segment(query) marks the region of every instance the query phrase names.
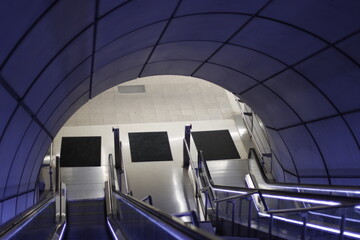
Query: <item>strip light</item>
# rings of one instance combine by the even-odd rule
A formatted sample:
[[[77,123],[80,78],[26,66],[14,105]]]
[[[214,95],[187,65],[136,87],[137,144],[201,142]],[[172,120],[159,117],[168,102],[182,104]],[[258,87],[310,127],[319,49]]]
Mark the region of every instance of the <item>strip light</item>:
[[[65,231],[67,224],[67,222],[65,222],[62,230],[59,237],[60,240],[63,238],[63,235]]]
[[[279,199],[288,200],[304,202],[306,202],[318,204],[322,204],[332,206],[338,205],[340,204],[339,202],[329,201],[322,200],[310,199],[300,198],[294,197],[280,196],[265,194],[262,195],[265,197]]]
[[[280,186],[280,188],[284,188],[291,189],[312,191],[323,192],[336,192],[341,193],[356,194],[360,194],[360,191],[354,190],[355,191],[350,190],[332,189],[326,189],[316,188],[300,187],[284,186]],[[275,188],[279,188],[279,186],[275,185],[268,184],[270,185],[268,186]]]
[[[321,216],[335,219],[340,220],[341,218],[340,216],[336,216],[322,213],[312,212],[314,211],[309,211],[309,213],[312,213],[310,214]],[[346,218],[346,221],[354,222],[356,223],[360,223],[360,221],[356,219],[350,218]]]
[[[55,201],[55,198],[50,201],[50,202],[45,205],[37,212],[26,220],[24,221],[26,222],[21,223],[20,227],[19,227],[13,232],[9,234],[9,239],[11,238],[19,232],[28,224],[36,217],[41,213],[51,204]]]
[[[107,218],[107,223],[109,227],[114,238],[114,239],[118,240],[118,239],[110,223],[108,219]]]
[[[171,227],[170,227],[163,223],[161,223],[155,220],[154,217],[149,216],[149,215],[133,206],[132,204],[128,202],[121,199],[117,199],[120,201],[121,201],[140,214],[153,223],[168,233],[174,237],[178,239],[184,239],[184,235],[179,233]]]
[[[240,194],[246,194],[249,192],[238,191],[234,190],[230,190],[215,188],[211,187],[212,189],[213,190],[223,192],[233,193]]]
[[[311,228],[320,230],[332,233],[339,234],[340,234],[340,230],[315,224],[310,223],[306,223],[306,226]],[[299,225],[303,225],[303,222],[278,216],[273,216],[273,218],[282,221],[292,223]],[[355,238],[360,239],[360,234],[358,233],[351,232],[347,231],[344,231],[344,235]],[[269,214],[259,213],[259,215],[267,217],[271,217],[270,216]]]

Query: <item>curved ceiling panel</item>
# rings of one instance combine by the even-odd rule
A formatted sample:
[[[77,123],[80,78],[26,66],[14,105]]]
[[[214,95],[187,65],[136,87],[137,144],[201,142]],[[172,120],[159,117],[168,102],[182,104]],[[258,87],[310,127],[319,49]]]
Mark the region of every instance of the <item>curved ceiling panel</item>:
[[[51,65],[46,68],[46,69],[37,80],[30,88],[29,92],[24,97],[24,101],[27,106],[34,112],[38,111],[41,105],[46,99],[49,95],[49,91],[53,91],[61,82],[65,78],[76,68],[78,64],[82,62],[91,55],[92,44],[91,37],[92,31],[92,27],[86,31],[77,38],[53,61]],[[45,87],[48,91],[43,91]],[[77,81],[78,79],[74,80]]]
[[[256,51],[249,49],[237,46],[231,45],[225,45],[222,49],[215,54],[209,61],[209,62],[218,64],[230,67],[248,75],[260,81],[265,79],[285,68],[286,66],[274,59],[270,57]]]
[[[360,142],[360,112],[356,112],[351,114],[345,115],[344,114],[344,118],[345,118],[353,133],[357,139],[358,142]]]
[[[163,75],[161,74],[170,75],[180,75],[189,76],[201,65],[201,61],[184,61],[178,60],[180,61],[167,61],[148,63],[144,69],[142,75],[141,73],[141,77],[143,77],[155,75]]]
[[[291,27],[284,24],[259,18],[255,18],[240,32],[231,40],[231,43],[259,50],[280,60],[289,65],[290,65],[304,58],[326,46],[325,43],[313,36],[297,29]]]
[[[54,57],[61,52],[64,47],[66,48],[70,42],[74,40],[74,37],[91,23],[93,19],[92,13],[94,12],[93,5],[86,0],[80,0],[75,2],[70,0],[65,0],[60,2],[44,16],[42,20],[38,23],[20,44],[12,55],[7,63],[3,68],[2,75],[20,96],[22,96],[41,72],[52,61]],[[21,71],[18,70],[21,65]]]
[[[308,126],[320,148],[320,149],[324,156],[325,162],[328,167],[329,175],[339,177],[351,176],[358,177],[360,176],[359,171],[360,167],[359,156],[359,148],[353,140],[351,133],[345,124],[341,117],[337,117],[319,122],[315,122],[307,125]]]
[[[307,81],[301,76],[292,70],[288,70],[284,72],[269,80],[263,83],[271,89],[282,98],[294,109],[304,121],[308,121],[336,114],[337,112],[336,110],[323,94],[315,88],[312,84]]]
[[[156,0],[156,8],[153,1],[131,1],[122,7],[117,9],[109,14],[105,16],[98,22],[97,35],[97,49],[102,47],[112,41],[128,33],[136,30],[139,28],[161,21],[163,21],[171,17],[172,13],[175,9],[177,1],[173,0]]]
[[[0,170],[0,198],[1,200],[4,196],[7,181],[7,177],[13,163],[14,158],[21,143],[23,138],[24,134],[27,130],[31,121],[30,117],[20,106],[16,111],[1,141],[0,150],[1,167]]]
[[[353,59],[357,64],[359,67],[360,63],[360,43],[359,45],[360,39],[360,34],[358,30],[357,34],[353,34],[355,35],[349,37],[345,40],[339,43],[337,46],[340,49]]]
[[[303,125],[296,127],[280,131],[279,132],[284,141],[285,141],[290,152],[294,152],[293,158],[296,163],[297,170],[300,178],[301,177],[318,176],[328,178],[327,166],[325,166],[324,160],[317,147],[317,146],[309,132]],[[297,135],[297,138],[292,137]]]
[[[0,141],[2,138],[3,132],[6,127],[7,124],[9,119],[14,111],[17,104],[17,103],[13,97],[1,86],[0,87],[0,102],[3,103],[7,103],[5,104],[0,104],[0,111],[2,115],[1,114],[0,123]]]
[[[353,23],[360,23],[360,18],[359,12],[360,6],[360,2],[356,0],[347,0],[346,2],[339,0],[329,2],[309,0],[295,1],[295,2],[284,0],[277,0],[269,4],[267,8],[262,11],[260,15],[276,19],[297,26],[315,34],[331,42],[336,41],[358,30],[358,25]]]
[[[258,83],[257,81],[242,73],[231,68],[210,63],[206,63],[192,76],[200,78],[205,79],[220,86],[221,86],[231,92],[236,93],[244,91]]]
[[[228,13],[235,13],[254,14],[268,2],[265,0],[259,0],[255,1],[249,0],[242,0],[240,5],[238,0],[227,0],[225,5],[223,0],[218,0],[211,1],[205,0],[199,0],[195,1],[191,0],[183,0],[177,12],[176,11],[176,16],[185,15],[204,13],[217,13],[221,12]]]
[[[360,108],[360,96],[359,98],[360,86],[359,82],[360,76],[360,68],[344,56],[334,49],[329,49],[311,58],[297,66],[296,69],[302,73],[325,93],[329,98],[341,112],[349,111]]]
[[[50,0],[28,1],[19,1],[5,0],[0,2],[0,31],[3,37],[0,38],[0,63],[4,63],[3,62],[14,48],[17,42],[22,36],[32,25],[47,9],[50,6],[55,2],[55,0],[49,1]]]
[[[99,1],[99,5],[98,14],[101,16],[113,10],[117,7],[121,6],[126,3],[130,1],[128,0],[119,0],[115,1],[111,0],[101,0],[103,1]]]
[[[120,58],[129,54],[155,45],[158,39],[166,24],[165,22],[154,24],[141,28],[135,31],[129,33],[116,39],[100,49],[98,49],[96,53],[95,64],[95,71]]]
[[[28,153],[31,151],[32,144],[21,144],[24,143],[29,143],[33,142],[34,136],[37,136],[40,132],[41,128],[40,127],[36,122],[32,121],[27,130],[23,138],[20,143],[15,156],[14,157],[11,167],[7,175],[6,183],[6,187],[4,197],[7,197],[15,195],[18,193],[19,176],[19,174],[20,176],[19,169],[23,169],[26,163]]]
[[[261,118],[266,125],[266,126],[274,128],[282,128],[300,123],[301,121],[293,109],[291,109],[287,103],[272,91],[265,87],[260,85],[253,88],[240,96],[241,100],[242,100],[247,104],[252,107],[253,110],[258,113]],[[266,98],[266,102],[263,101],[262,98]]]
[[[19,201],[19,206],[13,206],[13,201],[3,201],[2,206],[9,205],[17,212],[33,203],[32,192],[41,160],[52,138],[71,115],[90,98],[115,85],[138,77],[159,74],[195,76],[215,83],[239,95],[262,119],[272,136],[271,143],[276,160],[271,171],[281,181],[322,183],[349,184],[345,177],[360,179],[358,160],[360,156],[359,131],[360,93],[360,0],[339,1],[324,1],[312,0],[296,1],[276,0],[272,1],[230,0],[134,0],[130,1],[88,0],[39,1],[21,4],[8,0],[0,2],[0,46],[0,102],[5,104],[0,104],[0,179],[0,196],[15,194],[30,190],[28,194]],[[0,218],[5,220],[10,216],[8,212]],[[309,169],[311,163],[309,159],[314,159],[313,169]],[[13,172],[19,167],[19,175]]]
[[[242,26],[249,17],[240,15],[230,14],[207,14],[205,15],[194,15],[182,17],[174,18],[169,25],[161,40],[161,43],[167,42],[182,41],[190,40],[207,41],[218,41],[222,42],[227,40],[238,28]]]
[[[297,169],[295,165],[292,157],[287,146],[284,142],[279,132],[273,130],[269,130],[268,132],[272,140],[272,151],[276,158],[278,163],[282,170],[282,173],[286,172],[291,173],[291,174],[296,176],[297,174]],[[288,159],[286,160],[284,162],[284,159]]]
[[[167,43],[158,45],[149,59],[149,63],[154,62],[163,61],[186,60],[203,61],[207,59],[216,49],[220,47],[221,43],[211,42],[207,42],[194,41],[190,42],[179,42]]]
[[[81,100],[82,105],[83,104],[87,101],[83,101],[83,99],[89,98],[89,91],[88,93],[89,85],[89,81],[84,81],[79,85],[75,88],[71,90],[70,94],[66,96],[66,97],[60,104],[56,106],[56,111],[52,111],[48,118],[47,119],[44,124],[47,130],[48,129],[51,133],[55,134],[54,133],[53,129],[59,120],[59,119],[71,106],[75,104],[75,105],[78,106],[74,112],[71,113],[73,113],[80,107],[79,104],[76,105],[77,100]]]
[[[136,66],[138,67],[131,68],[110,76],[100,81],[95,85],[93,87],[93,92],[94,96],[95,96],[106,90],[115,86],[121,83],[132,80],[137,78],[142,68],[142,66]]]
[[[152,48],[146,48],[140,50],[136,52],[133,52],[124,56],[114,61],[100,69],[94,74],[94,78],[93,85],[94,86],[98,84],[102,81],[119,73],[128,69],[145,64],[147,58],[151,52]]]
[[[38,118],[43,124],[47,120],[49,116],[55,108],[56,109],[59,104],[65,100],[72,91],[81,85],[88,86],[87,91],[90,85],[89,78],[89,71],[91,64],[90,58],[75,68],[73,72],[60,82],[54,90],[50,92],[47,98],[43,102],[40,109],[37,113]]]
[[[39,155],[39,153],[43,147],[46,143],[51,141],[46,132],[42,131],[41,131],[39,135],[35,136],[33,136],[34,142],[30,142],[31,146],[31,150],[28,153],[28,155],[26,159],[26,163],[23,169],[22,168],[20,174],[19,178],[18,191],[19,194],[27,191],[32,189],[29,189],[30,178],[34,168],[37,163],[37,161],[42,160],[40,157],[44,158],[42,157],[45,155]]]

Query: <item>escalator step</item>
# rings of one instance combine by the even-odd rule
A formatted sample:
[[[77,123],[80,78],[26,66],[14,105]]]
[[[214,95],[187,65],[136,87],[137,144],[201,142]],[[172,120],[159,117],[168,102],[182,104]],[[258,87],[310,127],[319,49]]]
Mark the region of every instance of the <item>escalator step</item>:
[[[199,222],[199,225],[200,229],[204,230],[211,233],[214,233],[214,230],[211,222]]]

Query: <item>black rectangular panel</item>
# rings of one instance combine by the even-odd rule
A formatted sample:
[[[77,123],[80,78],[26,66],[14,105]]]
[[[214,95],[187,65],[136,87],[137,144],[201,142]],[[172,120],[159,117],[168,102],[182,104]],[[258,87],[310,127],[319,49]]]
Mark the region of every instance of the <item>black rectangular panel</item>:
[[[101,137],[63,137],[62,140],[60,157],[61,161],[61,167],[81,167],[101,166]]]
[[[129,138],[131,153],[132,162],[137,162],[158,161],[173,161],[167,132],[141,132],[139,133],[129,133]]]
[[[218,130],[214,131],[205,131],[193,132],[191,133],[195,143],[197,150],[203,150],[203,156],[205,160],[212,160],[235,159],[239,159],[240,157],[232,138],[228,130]]]

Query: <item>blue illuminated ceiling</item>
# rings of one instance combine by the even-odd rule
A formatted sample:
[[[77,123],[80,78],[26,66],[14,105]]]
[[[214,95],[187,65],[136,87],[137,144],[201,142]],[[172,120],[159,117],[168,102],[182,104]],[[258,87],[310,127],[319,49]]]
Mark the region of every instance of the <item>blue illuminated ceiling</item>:
[[[114,1],[110,0],[14,1],[0,1],[0,116],[0,185],[0,199],[9,198],[33,189],[42,159],[52,139],[68,118],[90,98],[115,85],[139,77],[166,74],[193,76],[213,82],[236,94],[262,118],[270,133],[274,153],[280,161],[278,166],[284,174],[278,177],[278,181],[289,181],[295,177],[297,181],[334,184],[360,184],[360,157],[359,148],[360,136],[359,117],[360,103],[360,0],[334,1],[305,0],[299,1],[276,0],[272,1],[258,0],[153,0]]]

